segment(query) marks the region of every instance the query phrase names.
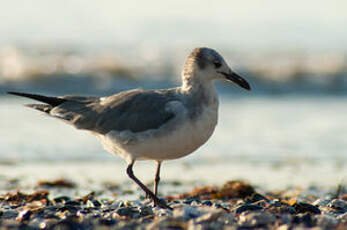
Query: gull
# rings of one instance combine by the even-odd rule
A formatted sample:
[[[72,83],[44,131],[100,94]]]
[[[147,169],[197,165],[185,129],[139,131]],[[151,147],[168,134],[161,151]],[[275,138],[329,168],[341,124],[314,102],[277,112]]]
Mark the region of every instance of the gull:
[[[182,85],[176,88],[147,90],[141,89],[128,90],[107,97],[94,97],[72,96],[50,97],[41,95],[16,92],[7,92],[10,94],[30,98],[42,102],[41,104],[30,104],[26,106],[43,112],[67,123],[78,129],[89,131],[97,137],[107,151],[117,155],[126,160],[128,165],[126,171],[128,176],[145,192],[147,197],[151,198],[155,206],[162,208],[173,209],[163,200],[158,198],[158,186],[160,179],[160,170],[162,161],[176,159],[188,155],[207,142],[216,127],[218,118],[218,96],[214,84],[214,80],[225,80],[233,82],[246,90],[250,90],[250,86],[247,81],[232,70],[221,55],[213,49],[203,47],[194,49],[187,58],[184,64],[181,76],[182,80]],[[157,162],[153,192],[142,183],[133,173],[134,162],[138,160],[152,160]]]

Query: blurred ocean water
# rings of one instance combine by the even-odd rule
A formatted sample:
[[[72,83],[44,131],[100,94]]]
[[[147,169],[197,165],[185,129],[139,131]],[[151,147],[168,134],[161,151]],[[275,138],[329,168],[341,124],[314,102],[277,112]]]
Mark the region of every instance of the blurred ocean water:
[[[223,82],[215,82],[221,97],[219,124],[212,140],[186,160],[197,161],[222,161],[226,158],[251,162],[301,162],[312,163],[326,161],[340,165],[345,165],[347,146],[344,136],[347,132],[347,125],[345,121],[347,90],[347,58],[337,55],[307,56],[303,58],[300,53],[282,53],[281,55],[260,53],[257,57],[244,53],[238,55],[238,65],[233,65],[233,69],[245,76],[252,86],[252,92],[247,92],[229,83]],[[112,156],[104,153],[95,139],[87,133],[77,131],[63,123],[21,106],[24,102],[31,104],[32,100],[6,96],[6,91],[19,91],[57,95],[75,94],[103,96],[134,88],[165,88],[180,85],[180,70],[184,57],[163,50],[149,61],[146,56],[136,55],[131,59],[119,51],[120,56],[105,54],[103,51],[97,54],[50,49],[43,52],[42,47],[31,48],[31,52],[24,49],[13,47],[6,47],[0,56],[0,113],[1,119],[0,140],[1,146],[0,160],[6,161],[39,160],[79,160],[88,159],[103,160]]]
[[[219,182],[234,178],[245,178],[257,183],[271,186],[316,184],[330,186],[334,186],[347,176],[347,143],[345,139],[347,132],[346,114],[347,84],[347,58],[339,53],[322,53],[315,55],[304,55],[300,52],[268,53],[260,53],[255,56],[245,52],[233,54],[232,50],[222,49],[227,61],[236,59],[237,63],[231,62],[233,69],[245,77],[251,83],[252,91],[247,92],[229,83],[223,82],[216,82],[220,97],[219,123],[213,136],[207,143],[188,157],[169,163],[168,178],[176,178],[177,171],[185,170],[192,174],[191,178],[203,178],[210,183]],[[21,169],[34,168],[40,163],[42,170],[38,170],[31,180],[37,179],[42,171],[48,172],[40,176],[64,176],[80,175],[89,165],[101,171],[97,174],[107,177],[107,172],[124,167],[124,161],[106,152],[95,137],[84,131],[79,131],[65,124],[22,106],[32,100],[5,95],[6,90],[58,95],[73,94],[102,96],[133,88],[161,88],[174,87],[180,84],[180,69],[187,50],[183,49],[182,53],[163,49],[155,55],[148,57],[149,52],[140,53],[123,53],[119,50],[111,55],[102,51],[94,53],[34,47],[28,50],[14,46],[3,48],[0,57],[0,164],[3,175],[23,177],[28,173]],[[142,174],[149,180],[152,176],[151,167],[142,167]],[[67,171],[62,169],[66,161],[72,168]],[[110,162],[107,169],[101,166],[105,161]],[[89,177],[96,177],[91,172]]]
[[[219,122],[214,134],[206,144],[187,157],[165,163],[162,177],[166,180],[178,180],[202,183],[221,184],[227,180],[241,178],[259,185],[277,189],[292,185],[305,187],[315,185],[331,188],[345,182],[347,173],[347,145],[346,138],[347,128],[346,117],[347,111],[346,96],[285,95],[275,97],[267,95],[243,96],[223,93],[220,99]],[[87,185],[90,180],[107,180],[126,181],[125,162],[121,159],[106,152],[96,138],[87,132],[77,130],[63,123],[21,105],[29,100],[8,97],[0,97],[0,118],[1,122],[0,137],[0,163],[1,175],[7,178],[23,178],[25,182],[35,184],[38,179],[53,179],[59,177],[66,177]],[[141,171],[141,178],[151,182],[153,176],[154,163],[137,163],[135,171]],[[178,175],[177,171],[186,173]]]
[[[204,162],[222,162],[226,159],[239,161],[282,164],[289,163],[304,163],[311,164],[327,162],[341,166],[346,164],[347,156],[347,144],[345,137],[347,130],[346,116],[347,112],[346,96],[281,96],[277,97],[261,96],[244,96],[223,94],[220,100],[219,123],[210,141],[185,160],[189,162],[199,161]],[[118,159],[105,152],[94,136],[84,131],[78,131],[62,122],[25,107],[21,105],[32,101],[10,97],[1,97],[0,104],[1,135],[0,143],[1,147],[0,160],[4,161],[57,160],[93,160]]]
[[[110,53],[102,49],[97,52],[77,51],[70,47],[61,48],[34,46],[29,49],[13,46],[0,47],[0,94],[9,89],[43,92],[49,92],[55,94],[108,94],[118,91],[136,87],[153,88],[174,86],[180,84],[180,73],[184,60],[192,49],[183,48],[179,51],[167,49],[155,50],[150,47],[145,51],[135,46],[131,52],[113,47],[114,51]],[[286,51],[278,52],[266,51],[254,53],[242,52],[236,52],[226,47],[218,50],[235,71],[245,76],[253,85],[253,93],[268,94],[290,94],[345,95],[347,91],[347,55],[343,52],[318,52],[308,54],[303,51]],[[231,90],[232,93],[240,94],[240,90]]]

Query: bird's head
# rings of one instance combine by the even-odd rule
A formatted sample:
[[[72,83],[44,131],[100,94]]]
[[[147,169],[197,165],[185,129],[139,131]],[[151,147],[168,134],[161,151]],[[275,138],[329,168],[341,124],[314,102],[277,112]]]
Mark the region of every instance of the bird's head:
[[[243,78],[234,72],[228,65],[220,54],[214,50],[209,48],[195,48],[192,52],[188,57],[185,62],[182,74],[184,80],[188,80],[190,78],[201,78],[198,80],[213,80],[222,79],[234,82],[241,87],[247,90],[251,90],[249,83]]]

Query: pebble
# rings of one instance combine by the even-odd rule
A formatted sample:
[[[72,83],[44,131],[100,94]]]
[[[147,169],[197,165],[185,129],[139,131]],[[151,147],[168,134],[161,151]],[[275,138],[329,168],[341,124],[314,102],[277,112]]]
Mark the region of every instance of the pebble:
[[[59,203],[66,203],[66,202],[71,200],[71,198],[67,196],[60,196],[53,199],[53,200],[56,204]]]
[[[347,212],[345,213],[338,216],[337,215],[337,219],[342,221],[346,223],[347,223]]]
[[[312,217],[312,215],[311,214],[307,212],[308,213],[298,214],[296,217],[298,218],[297,221],[299,224],[305,225],[303,226],[310,228],[315,226],[316,224],[316,219]]]
[[[115,219],[111,218],[100,218],[99,220],[99,224],[102,225],[111,226],[116,224],[117,222]]]
[[[247,197],[246,197],[245,201],[251,203],[253,203],[259,201],[264,201],[269,202],[269,200],[264,196],[258,193],[253,193],[253,194]]]
[[[193,202],[199,202],[201,201],[197,198],[190,198],[186,199],[183,203],[187,204],[191,204]]]
[[[202,204],[203,205],[211,206],[214,204],[209,200],[205,200],[207,201],[203,201]]]
[[[19,211],[13,210],[6,210],[8,211],[4,211],[1,216],[2,219],[13,219],[17,217],[19,213],[17,212]]]
[[[263,207],[256,205],[252,205],[246,204],[241,206],[240,205],[237,209],[236,207],[236,214],[240,214],[246,211],[250,211],[261,210],[262,208]]]
[[[130,229],[185,229],[192,230],[209,229],[213,230],[222,229],[234,230],[239,229],[278,229],[282,230],[297,229],[347,229],[347,201],[343,199],[327,199],[327,194],[321,197],[315,196],[299,196],[298,192],[294,193],[295,197],[282,197],[281,193],[274,195],[264,195],[255,192],[242,198],[228,197],[208,199],[199,197],[174,198],[167,203],[175,210],[169,210],[153,207],[149,200],[137,199],[129,201],[118,199],[105,199],[100,197],[102,193],[98,192],[92,192],[82,197],[67,196],[60,194],[55,197],[45,192],[36,193],[35,199],[29,200],[27,199],[35,196],[31,194],[15,193],[17,199],[12,199],[8,193],[3,200],[0,193],[0,229],[7,229]],[[20,200],[21,196],[25,198],[25,203]],[[291,203],[299,198],[295,204]]]
[[[315,214],[321,214],[321,213],[320,209],[315,206],[308,203],[300,202],[299,203],[295,203],[293,206],[293,209],[294,207],[296,213],[305,213],[307,212]]]
[[[140,207],[139,208],[139,212],[141,216],[146,216],[155,214],[153,212],[153,209],[150,207],[146,206],[142,206]]]
[[[284,224],[286,225],[282,225],[280,226],[275,230],[290,230],[291,229],[290,225]]]
[[[330,200],[328,199],[318,199],[311,204],[315,206],[326,207],[330,202]]]
[[[135,207],[123,207],[119,208],[116,212],[119,216],[122,216],[131,217],[136,214],[138,213],[138,212]]]
[[[192,218],[195,218],[203,214],[202,213],[198,208],[197,208],[190,206],[183,206],[185,207],[175,209],[173,212],[173,217],[177,218],[178,217],[182,218],[186,220],[188,220]]]
[[[317,217],[317,225],[323,228],[324,229],[332,229],[336,227],[338,225],[339,221],[337,218],[334,218],[330,216],[324,215],[320,215],[318,216]]]
[[[238,222],[241,226],[246,227],[265,227],[275,222],[276,220],[275,216],[272,215],[268,213],[264,212],[256,211],[258,212],[248,212],[250,211],[242,213],[239,217],[239,221]]]
[[[34,213],[32,211],[28,210],[22,210],[24,211],[19,212],[18,217],[17,215],[16,220],[20,221],[20,222],[24,221],[29,220],[30,216]]]
[[[148,230],[167,229],[178,229],[176,230],[183,229],[187,229],[188,227],[188,222],[184,221],[185,220],[180,220],[176,218],[170,217],[163,217],[165,218],[160,218],[156,219],[151,223],[147,225],[145,229]]]
[[[200,224],[208,222],[216,221],[217,219],[226,214],[226,212],[221,210],[212,210],[214,211],[205,214],[195,219],[195,223]],[[232,215],[231,213],[230,215]]]
[[[86,207],[101,207],[102,206],[102,202],[101,204],[98,200],[92,199],[94,200],[88,200],[86,205],[88,206]]]
[[[330,204],[326,205],[330,208],[334,209],[338,212],[339,212],[343,213],[347,211],[347,201],[336,199],[335,199],[328,203]]]
[[[69,200],[65,202],[65,206],[79,206],[82,204],[78,201],[75,201]]]

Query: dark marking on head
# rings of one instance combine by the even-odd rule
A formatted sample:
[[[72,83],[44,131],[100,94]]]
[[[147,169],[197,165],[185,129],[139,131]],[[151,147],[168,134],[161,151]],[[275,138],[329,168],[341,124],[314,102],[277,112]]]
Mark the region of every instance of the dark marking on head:
[[[187,85],[192,85],[199,82],[199,78],[200,78],[199,74],[204,71],[208,70],[212,68],[217,69],[222,66],[225,62],[222,56],[214,50],[210,48],[202,47],[200,48],[195,48],[190,54],[186,60],[183,67],[182,74],[182,79],[184,84]]]
[[[200,48],[195,48],[189,56],[186,63],[188,64],[196,62],[199,68],[202,69],[207,68],[205,67],[209,64],[207,63],[221,63],[224,61],[222,57],[214,50],[209,48],[204,47]]]
[[[204,50],[205,52],[206,48],[195,48],[191,54],[190,54],[188,58],[196,61],[200,69],[204,69],[206,67],[207,63],[208,60],[207,60]]]

